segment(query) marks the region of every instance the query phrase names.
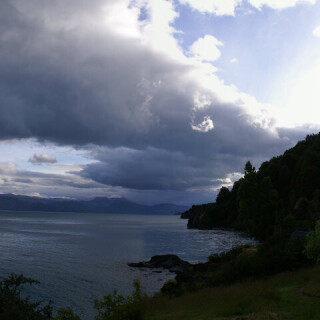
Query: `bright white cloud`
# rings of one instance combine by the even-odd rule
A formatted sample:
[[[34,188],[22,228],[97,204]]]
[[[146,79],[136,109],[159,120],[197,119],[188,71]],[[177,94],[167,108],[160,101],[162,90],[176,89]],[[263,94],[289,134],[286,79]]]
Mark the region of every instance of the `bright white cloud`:
[[[242,0],[178,0],[183,4],[189,4],[192,8],[201,12],[206,12],[218,15],[229,15],[234,16],[236,7],[241,3],[242,3]]]
[[[249,114],[250,124],[257,125],[270,130],[274,130],[274,124],[270,114],[266,111],[270,107],[258,102],[254,97],[240,91],[234,85],[226,85],[216,74],[217,68],[210,63],[216,61],[221,55],[219,48],[225,44],[212,35],[208,34],[197,40],[190,46],[189,51],[192,55],[191,57],[185,56],[174,35],[177,31],[172,25],[179,14],[171,1],[163,0],[151,0],[149,1],[141,0],[135,3],[140,9],[143,7],[147,9],[149,18],[144,27],[141,36],[144,40],[145,45],[175,60],[181,65],[192,66],[189,73],[184,73],[179,82],[189,87],[190,83],[199,89],[195,90],[194,99],[194,111],[210,106],[214,100],[213,97],[221,103],[235,103],[239,105],[243,108],[244,112]],[[220,1],[215,1],[209,0],[206,5],[213,4],[220,9],[229,8],[232,3],[235,6],[243,0],[231,1],[226,0]],[[194,130],[208,132],[214,128],[211,118],[209,122],[204,121],[204,126],[195,125]],[[233,59],[232,63],[238,62],[238,59]],[[152,100],[153,94],[147,94]],[[193,3],[203,3],[198,0]],[[209,130],[203,131],[205,127]],[[145,93],[149,90],[145,88]]]
[[[222,188],[220,187],[231,187],[234,183],[235,182],[244,176],[244,174],[240,172],[233,172],[228,174],[223,178],[214,180],[217,182],[220,182],[220,184],[212,188],[213,191],[218,191]]]
[[[179,15],[171,1],[161,0],[150,0],[145,3],[145,9],[147,9],[149,17],[148,21],[145,24],[142,37],[146,45],[157,51],[169,56],[176,60],[181,60],[185,58],[176,40],[173,35],[178,32],[172,25],[175,20]]]
[[[212,98],[210,95],[199,92],[196,92],[194,95],[193,100],[194,98],[194,110],[201,109],[210,106],[210,105],[212,102]]]
[[[220,58],[221,53],[219,49],[218,48],[219,46],[223,46],[223,43],[213,36],[211,35],[206,35],[202,38],[200,38],[193,43],[190,47],[190,51],[194,56],[200,60],[205,61],[215,61]]]
[[[203,132],[201,133],[206,133],[214,129],[214,125],[212,120],[211,120],[210,116],[205,116],[202,122],[197,125],[195,125],[191,124],[192,129],[196,131]]]
[[[299,78],[290,90],[287,97],[286,106],[283,117],[284,124],[290,125],[294,124],[313,123],[317,122],[317,119],[320,119],[320,109],[319,105],[320,97],[319,85],[320,81],[320,62],[314,66],[308,71],[303,74]]]
[[[120,34],[120,35],[135,38],[141,37],[141,30],[144,25],[139,19],[140,9],[136,6],[130,6],[130,1],[126,0],[127,1],[117,1],[113,3],[107,3],[103,10],[105,27],[112,28],[113,32]]]
[[[248,0],[249,3],[253,6],[259,9],[263,7],[263,6],[267,6],[274,9],[284,9],[289,7],[293,7],[299,4],[307,3],[314,4],[315,4],[317,0]]]
[[[181,4],[186,4],[190,5],[193,9],[197,10],[203,13],[209,13],[217,15],[229,15],[234,16],[236,12],[236,8],[239,7],[246,2],[243,0],[179,0]],[[263,6],[267,6],[274,9],[284,9],[289,7],[293,7],[301,3],[306,3],[315,4],[317,0],[247,0],[252,6],[258,9],[262,8]]]
[[[237,63],[239,62],[238,59],[234,58],[230,60],[230,63],[234,63],[232,64]]]
[[[320,38],[320,26],[319,26],[313,31],[313,35],[319,38]]]

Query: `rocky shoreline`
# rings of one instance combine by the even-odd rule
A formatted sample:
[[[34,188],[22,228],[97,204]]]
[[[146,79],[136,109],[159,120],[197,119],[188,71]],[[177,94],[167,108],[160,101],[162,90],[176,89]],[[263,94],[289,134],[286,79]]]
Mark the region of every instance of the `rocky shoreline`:
[[[136,263],[128,263],[128,266],[135,268],[143,268],[158,269],[152,272],[162,272],[161,269],[165,269],[176,274],[175,279],[177,285],[186,284],[190,284],[202,282],[208,280],[208,269],[209,265],[208,262],[200,263],[193,264],[181,259],[177,256],[172,254],[167,254],[163,255],[158,255],[154,256],[148,261],[143,261]]]

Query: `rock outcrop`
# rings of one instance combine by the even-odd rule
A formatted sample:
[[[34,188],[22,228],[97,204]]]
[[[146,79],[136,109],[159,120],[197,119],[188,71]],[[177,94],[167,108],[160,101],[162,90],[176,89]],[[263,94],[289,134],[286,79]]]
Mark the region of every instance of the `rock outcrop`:
[[[165,255],[158,255],[154,256],[148,261],[144,261],[136,263],[128,263],[128,266],[138,268],[160,268],[167,269],[171,272],[180,273],[192,268],[193,265],[188,262],[181,259],[177,256],[172,254],[167,254]]]

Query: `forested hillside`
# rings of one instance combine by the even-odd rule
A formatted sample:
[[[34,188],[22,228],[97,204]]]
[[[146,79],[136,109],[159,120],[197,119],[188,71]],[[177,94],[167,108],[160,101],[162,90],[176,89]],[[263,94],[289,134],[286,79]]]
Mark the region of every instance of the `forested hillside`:
[[[232,228],[245,231],[258,239],[263,240],[275,234],[290,235],[295,231],[309,231],[314,227],[315,221],[320,217],[320,134],[315,135],[308,135],[304,140],[297,143],[295,147],[288,150],[282,155],[263,163],[257,171],[250,162],[245,163],[244,177],[235,182],[231,190],[225,187],[221,188],[215,203],[194,206],[184,213],[184,217],[189,218],[188,227],[193,228],[208,229],[216,227]]]

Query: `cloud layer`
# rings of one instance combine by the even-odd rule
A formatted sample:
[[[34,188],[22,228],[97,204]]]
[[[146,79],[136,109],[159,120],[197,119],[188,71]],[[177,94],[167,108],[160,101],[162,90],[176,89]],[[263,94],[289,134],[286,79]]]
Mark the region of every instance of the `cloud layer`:
[[[182,198],[188,193],[203,194],[225,183],[231,183],[230,174],[242,171],[243,164],[250,158],[257,162],[281,152],[295,141],[290,130],[281,132],[275,127],[273,118],[266,113],[267,107],[260,104],[252,97],[232,86],[228,86],[217,76],[215,67],[207,62],[217,60],[221,54],[218,48],[222,43],[211,35],[199,39],[189,48],[194,56],[186,57],[174,36],[177,31],[172,24],[178,15],[171,1],[93,0],[89,2],[72,0],[62,3],[57,0],[30,0],[2,0],[0,4],[0,84],[2,91],[0,99],[0,139],[29,138],[90,150],[91,157],[96,161],[83,167],[81,171],[65,176],[48,176],[18,172],[20,184],[37,181],[40,185],[46,178],[58,185],[98,189],[105,186],[123,194],[127,192],[138,195],[140,191],[169,193],[173,190],[175,195]],[[198,10],[212,12],[216,14],[233,14],[236,7],[241,1],[186,1],[181,2],[188,3]],[[44,154],[34,154],[29,161],[35,164],[55,163],[55,157]],[[252,1],[252,5],[259,8],[267,1]],[[11,165],[6,164],[4,170],[14,170]],[[287,7],[299,1],[286,1]]]

